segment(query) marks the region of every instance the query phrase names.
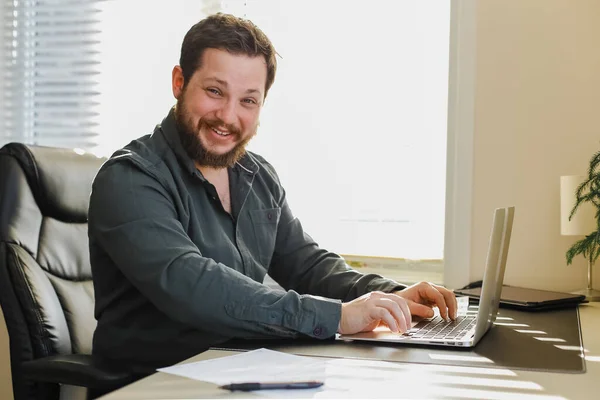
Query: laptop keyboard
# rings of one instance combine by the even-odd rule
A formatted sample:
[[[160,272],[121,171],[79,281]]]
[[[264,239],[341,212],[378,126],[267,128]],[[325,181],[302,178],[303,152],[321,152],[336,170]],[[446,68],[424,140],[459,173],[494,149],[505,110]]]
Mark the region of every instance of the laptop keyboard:
[[[405,336],[409,336],[414,338],[431,339],[454,339],[462,337],[467,332],[475,326],[476,320],[476,316],[472,315],[468,315],[464,316],[459,316],[453,321],[446,321],[438,315],[430,320],[424,320],[420,322],[408,331],[404,333]]]

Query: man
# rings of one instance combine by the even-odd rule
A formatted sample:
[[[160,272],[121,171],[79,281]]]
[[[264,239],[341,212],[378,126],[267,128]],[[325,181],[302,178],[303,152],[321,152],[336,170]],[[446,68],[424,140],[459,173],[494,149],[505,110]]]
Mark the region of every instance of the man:
[[[363,275],[349,268],[340,256],[319,248],[292,214],[283,189],[272,166],[261,157],[245,150],[246,144],[256,133],[263,104],[276,75],[276,53],[269,39],[249,21],[218,13],[195,24],[184,37],[179,65],[172,70],[172,91],[178,103],[153,133],[132,142],[103,165],[94,182],[89,209],[90,254],[95,287],[97,328],[94,337],[93,352],[126,365],[138,373],[152,373],[155,368],[170,365],[232,338],[297,337],[329,338],[338,333],[352,333],[371,330],[381,323],[398,333],[409,329],[412,315],[431,316],[434,304],[444,317],[456,317],[456,301],[449,289],[423,282],[409,288],[376,275]],[[286,291],[274,290],[262,283],[267,271]]]

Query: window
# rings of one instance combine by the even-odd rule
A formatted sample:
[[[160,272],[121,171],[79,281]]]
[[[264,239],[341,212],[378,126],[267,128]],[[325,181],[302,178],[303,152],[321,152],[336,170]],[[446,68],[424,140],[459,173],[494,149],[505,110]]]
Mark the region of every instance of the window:
[[[286,188],[291,206],[307,230],[321,246],[343,254],[418,259],[443,259],[444,228],[450,11],[450,1],[405,1],[375,0],[367,2],[305,0],[301,2],[284,2],[273,0],[222,1],[222,11],[246,17],[254,22],[270,37],[281,56],[275,83],[268,96],[262,116],[259,134],[249,146],[274,164]]]
[[[2,0],[3,27],[1,80],[2,94],[2,130],[0,134],[1,145],[14,140],[33,144],[66,147],[93,148],[100,132],[98,117],[99,93],[98,80],[100,59],[98,54],[100,13],[95,0]]]

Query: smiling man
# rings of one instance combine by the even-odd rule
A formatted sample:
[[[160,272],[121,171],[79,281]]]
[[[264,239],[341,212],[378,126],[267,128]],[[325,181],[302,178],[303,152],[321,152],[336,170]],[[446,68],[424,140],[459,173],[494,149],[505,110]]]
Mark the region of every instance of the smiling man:
[[[94,335],[93,352],[143,375],[182,360],[232,338],[295,337],[331,338],[336,333],[351,333],[371,330],[381,323],[400,333],[411,324],[411,315],[431,316],[436,305],[444,317],[456,315],[456,300],[448,289],[424,282],[408,287],[376,275],[363,275],[349,268],[340,256],[320,248],[304,230],[287,205],[285,192],[273,167],[263,158],[245,149],[257,131],[261,110],[276,73],[276,51],[266,35],[249,21],[218,13],[199,22],[184,36],[179,64],[172,71],[172,90],[177,103],[151,135],[141,137],[115,153],[100,170],[93,184],[89,211],[89,236],[98,325]],[[286,290],[275,290],[262,283],[267,272]]]

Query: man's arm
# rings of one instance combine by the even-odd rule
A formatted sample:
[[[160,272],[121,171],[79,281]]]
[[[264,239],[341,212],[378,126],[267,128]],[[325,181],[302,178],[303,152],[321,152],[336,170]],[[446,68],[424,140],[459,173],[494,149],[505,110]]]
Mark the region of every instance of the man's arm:
[[[237,271],[202,255],[185,231],[178,218],[177,200],[168,189],[169,183],[161,180],[160,175],[149,172],[147,166],[139,168],[133,159],[116,161],[111,160],[100,171],[94,183],[90,204],[90,233],[133,285],[155,306],[173,319],[203,330],[216,332],[226,337],[282,336],[293,337],[299,333],[320,338],[332,336],[335,332],[340,318],[341,306],[339,302],[296,293],[272,290]]]
[[[340,256],[323,249],[304,231],[300,222],[292,213],[285,198],[282,203],[282,210],[277,234],[275,250],[269,271],[270,275],[284,288],[296,290],[300,293],[307,293],[341,300],[346,302],[372,291],[390,292],[403,289],[405,286],[373,274],[363,274],[350,268]]]
[[[404,289],[406,286],[374,274],[363,274],[350,268],[339,255],[320,248],[316,242],[305,232],[300,222],[292,213],[286,199],[286,195],[275,170],[268,162],[261,158],[263,165],[273,181],[273,193],[281,210],[273,256],[269,268],[269,275],[285,289],[341,300],[347,302],[367,293],[374,291],[392,292]]]

